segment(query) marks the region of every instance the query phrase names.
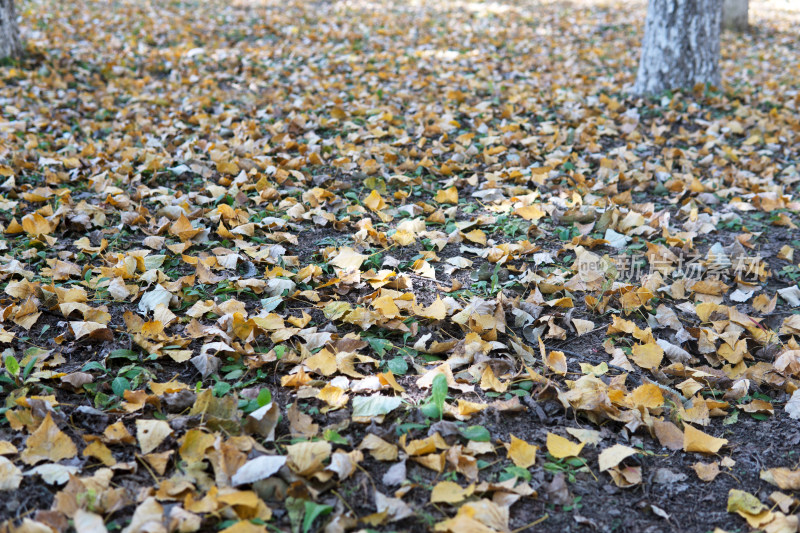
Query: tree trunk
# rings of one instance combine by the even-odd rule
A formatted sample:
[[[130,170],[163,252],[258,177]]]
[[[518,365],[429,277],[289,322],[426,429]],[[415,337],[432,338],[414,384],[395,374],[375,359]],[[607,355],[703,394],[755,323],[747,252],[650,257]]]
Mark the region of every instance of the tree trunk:
[[[723,29],[741,32],[747,31],[749,24],[748,18],[749,0],[724,0],[723,7],[723,20],[722,25]]]
[[[17,57],[21,55],[22,51],[22,47],[19,34],[13,0],[0,0],[0,59],[7,57]]]
[[[720,82],[719,65],[722,0],[650,0],[645,23],[645,31],[639,68],[633,91],[636,95],[655,94],[678,88],[688,88],[707,83],[718,86]]]

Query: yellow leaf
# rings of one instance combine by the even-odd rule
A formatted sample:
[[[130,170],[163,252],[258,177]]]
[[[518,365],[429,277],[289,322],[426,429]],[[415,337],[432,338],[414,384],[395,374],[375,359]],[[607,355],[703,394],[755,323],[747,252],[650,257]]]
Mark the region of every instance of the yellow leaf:
[[[791,262],[793,261],[793,257],[794,249],[787,245],[784,245],[780,250],[776,257]]]
[[[431,305],[426,308],[415,305],[413,307],[413,311],[416,316],[433,320],[443,320],[446,316],[447,307],[443,300],[437,296],[436,300]]]
[[[157,396],[163,396],[163,395],[177,392],[188,389],[190,387],[188,385],[178,381],[170,381],[165,383],[161,383],[150,381],[148,384],[153,393]]]
[[[611,468],[615,467],[625,459],[637,453],[637,451],[633,448],[619,444],[616,444],[600,453],[598,460],[601,473]]]
[[[118,444],[122,443],[127,444],[131,444],[135,443],[135,440],[125,427],[121,421],[119,421],[106,427],[103,434],[104,441],[109,444]]]
[[[595,445],[599,444],[602,439],[601,432],[596,430],[575,428],[566,428],[567,432],[581,442],[584,443]]]
[[[5,455],[12,455],[18,453],[18,449],[10,441],[0,440],[0,456]]]
[[[444,472],[445,461],[444,452],[440,453],[432,453],[427,455],[412,457],[411,459],[424,467],[439,473]]]
[[[287,464],[292,471],[301,476],[310,476],[324,468],[323,462],[329,458],[332,451],[331,443],[324,441],[316,442],[302,442],[287,446]]]
[[[549,453],[556,458],[562,458],[578,456],[585,444],[585,443],[576,444],[565,438],[548,432],[547,436],[546,445]]]
[[[698,316],[702,322],[708,322],[710,317],[713,312],[717,310],[720,306],[718,304],[711,302],[707,302],[699,304],[695,307],[695,311]]]
[[[430,499],[431,503],[441,503],[454,504],[462,501],[474,493],[474,485],[463,488],[455,482],[447,481],[443,481],[436,484],[432,489]]]
[[[137,434],[137,440],[143,454],[148,454],[154,450],[172,433],[172,429],[166,421],[160,420],[136,420]]]
[[[578,336],[588,333],[594,329],[594,322],[589,320],[584,320],[576,318],[572,319],[572,323],[576,330]]]
[[[71,438],[61,431],[53,420],[49,411],[45,418],[37,430],[28,437],[26,444],[26,449],[21,453],[20,458],[25,464],[32,465],[40,461],[46,460],[52,462],[57,462],[63,459],[68,459],[74,457],[77,453],[77,449]]]
[[[793,491],[800,490],[800,470],[792,470],[788,468],[781,467],[779,468],[773,468],[765,471],[761,471],[760,476],[761,479],[769,483],[777,486],[783,490],[791,490]]]
[[[545,302],[546,305],[553,307],[571,308],[574,307],[574,303],[571,297],[562,297]]]
[[[159,475],[163,475],[166,469],[170,459],[174,452],[173,450],[166,450],[168,451],[157,453],[152,453],[142,456],[156,473]]]
[[[537,205],[531,205],[518,208],[514,211],[514,214],[521,217],[526,220],[530,220],[537,221],[547,215],[547,213]]]
[[[458,399],[457,407],[458,415],[464,417],[468,417],[489,407],[485,404],[476,403],[461,399]]]
[[[0,492],[5,491],[13,491],[17,489],[21,483],[23,476],[21,470],[14,465],[10,460],[0,456]]]
[[[653,369],[658,367],[663,359],[664,353],[663,349],[653,341],[645,344],[638,344],[633,346],[631,358],[639,367],[646,369]]]
[[[350,271],[359,270],[364,261],[369,257],[358,253],[350,247],[341,247],[337,255],[333,260],[329,261],[329,264],[343,269],[346,271]]]
[[[728,496],[727,511],[732,513],[736,513],[745,518],[752,527],[758,527],[759,524],[765,523],[771,519],[771,514],[768,508],[756,497],[744,491],[736,489],[731,489]]]
[[[411,232],[403,230],[398,230],[390,237],[394,242],[401,246],[408,246],[416,242],[415,235]]]
[[[719,465],[720,464],[716,461],[709,463],[696,462],[692,467],[696,473],[699,479],[706,482],[710,482],[714,480],[720,472]]]
[[[477,244],[486,245],[487,241],[486,233],[479,229],[475,229],[463,235],[465,238],[470,241]]]
[[[385,201],[376,190],[373,189],[369,195],[363,201],[364,205],[373,211],[378,211],[384,209],[387,205]]]
[[[559,375],[565,375],[567,371],[567,364],[566,357],[564,353],[560,351],[551,351],[547,357],[547,364],[548,368],[554,372]]]
[[[760,294],[754,298],[752,305],[758,312],[765,313],[770,313],[774,310],[777,303],[777,298],[778,294],[776,292],[771,300],[766,294]]]
[[[49,234],[51,230],[50,224],[43,216],[38,213],[32,213],[24,216],[22,219],[22,227],[26,233],[35,237]]]
[[[691,452],[696,452],[713,454],[717,453],[722,446],[728,443],[728,439],[717,438],[707,434],[687,424],[684,430],[684,451]]]
[[[335,373],[337,369],[337,361],[335,356],[328,350],[324,348],[304,361],[304,363],[310,370],[318,372],[325,376],[329,376]]]
[[[487,365],[484,370],[481,377],[480,387],[484,390],[490,390],[495,392],[502,393],[507,390],[508,384],[502,382],[497,378],[492,370],[490,365]]]
[[[610,469],[609,472],[614,482],[618,487],[627,488],[638,484],[642,481],[641,472],[641,467],[627,466],[629,467],[615,467]]]
[[[398,447],[395,445],[390,443],[371,433],[368,433],[364,438],[359,446],[359,449],[367,449],[376,460],[383,461],[393,461],[397,459],[398,455]]]
[[[436,275],[434,267],[429,263],[423,259],[417,259],[412,265],[412,270],[418,275],[427,278],[436,280]]]
[[[183,437],[179,451],[181,458],[189,464],[197,463],[204,460],[206,456],[206,451],[213,446],[216,439],[215,435],[209,434],[197,429],[190,429]]]
[[[393,373],[389,370],[385,372],[379,373],[377,375],[382,385],[388,385],[397,392],[404,393],[406,389],[399,384],[398,384],[395,378]]]
[[[453,186],[447,189],[442,189],[438,190],[434,198],[435,202],[442,203],[458,204],[458,192],[457,187]]]
[[[538,451],[538,446],[532,445],[523,440],[518,438],[513,435],[510,435],[510,443],[507,448],[508,454],[509,457],[516,466],[522,468],[528,468],[535,464],[537,449]]]
[[[116,464],[116,461],[113,456],[111,450],[98,440],[97,440],[90,443],[82,452],[85,457],[93,457],[101,461],[106,466],[112,466]]]
[[[617,314],[612,317],[612,324],[608,328],[607,332],[609,335],[617,333],[623,333],[632,334],[638,329],[634,322],[620,318]]]
[[[346,395],[344,389],[334,386],[329,383],[319,391],[317,398],[327,403],[330,409],[328,410],[339,409],[345,406],[349,400],[349,396]]]
[[[580,363],[581,372],[586,375],[592,375],[598,377],[606,374],[609,370],[608,364],[604,362],[597,365],[592,365],[588,363]]]
[[[428,437],[424,439],[415,439],[406,444],[401,441],[401,445],[409,456],[416,456],[429,454],[436,452],[436,443],[433,437]]]
[[[695,283],[691,286],[691,290],[698,293],[717,296],[722,294],[730,287],[719,280],[703,280]]]
[[[377,298],[372,303],[373,308],[380,312],[383,317],[390,319],[400,316],[400,310],[394,301],[392,296],[387,294]]]
[[[651,383],[646,383],[634,389],[630,394],[629,398],[635,407],[642,407],[650,409],[658,408],[663,405],[664,401],[663,395],[660,388],[656,385]]]

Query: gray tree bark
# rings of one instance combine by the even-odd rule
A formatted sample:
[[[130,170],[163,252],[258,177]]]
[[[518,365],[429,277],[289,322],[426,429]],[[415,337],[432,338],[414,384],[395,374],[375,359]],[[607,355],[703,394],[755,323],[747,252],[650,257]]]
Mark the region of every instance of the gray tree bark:
[[[0,0],[0,58],[11,57],[19,57],[22,53],[22,45],[20,40],[13,0]]]
[[[719,86],[720,80],[719,65],[722,0],[650,0],[645,23],[645,31],[639,68],[633,92],[638,95],[656,94],[676,88],[690,88],[698,84],[708,83]]]
[[[749,0],[724,0],[723,7],[723,14],[722,25],[723,29],[741,32],[746,31],[749,27],[748,15],[749,7]]]

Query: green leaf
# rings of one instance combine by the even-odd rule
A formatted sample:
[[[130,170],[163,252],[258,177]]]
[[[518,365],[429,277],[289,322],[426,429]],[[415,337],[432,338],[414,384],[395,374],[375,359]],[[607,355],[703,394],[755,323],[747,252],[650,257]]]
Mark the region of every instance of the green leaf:
[[[393,346],[392,342],[388,340],[384,339],[376,338],[369,338],[368,341],[372,349],[382,358],[388,350],[392,348]]]
[[[104,373],[108,370],[98,361],[90,361],[84,365],[81,369],[82,372],[88,372],[94,370],[100,371]]]
[[[116,377],[112,382],[111,386],[112,390],[117,397],[123,398],[125,390],[131,390],[131,383],[127,378],[123,377]]]
[[[397,356],[388,361],[387,365],[389,370],[394,374],[399,375],[404,375],[408,370],[408,364],[403,357]]]
[[[474,425],[460,430],[461,434],[467,439],[472,441],[481,442],[489,442],[491,437],[489,431],[485,427],[478,425]]]
[[[269,404],[272,400],[271,391],[265,388],[260,390],[258,395],[256,401],[259,407],[262,407]]]
[[[333,508],[332,506],[319,504],[309,501],[304,501],[305,511],[302,526],[303,533],[309,533],[314,522],[318,517],[327,515],[332,512]]]
[[[24,369],[22,375],[23,379],[26,380],[30,375],[38,358],[39,357],[33,357],[27,364]]]
[[[432,419],[441,418],[443,413],[442,414],[442,410],[432,403],[426,403],[420,407],[420,411],[427,417]]]
[[[138,353],[132,350],[126,349],[118,349],[110,352],[108,356],[109,359],[125,359],[133,361],[138,361],[139,359]]]
[[[725,425],[732,425],[738,422],[739,411],[738,410],[734,410],[728,417],[724,418],[723,423]]]
[[[440,373],[435,376],[432,383],[431,396],[428,402],[420,408],[424,415],[430,418],[442,418],[444,405],[447,396],[448,386],[446,377]]]
[[[353,410],[352,417],[369,417],[385,415],[400,406],[402,402],[401,398],[397,397],[383,396],[378,394],[368,397],[353,397],[352,402]]]
[[[214,395],[221,398],[229,393],[232,387],[229,383],[223,381],[219,381],[214,385],[213,390]]]
[[[528,482],[532,479],[531,473],[526,469],[520,467],[514,466],[507,466],[499,476],[499,481],[504,481],[515,477],[520,478]]]
[[[107,395],[101,392],[98,392],[94,399],[95,403],[95,406],[99,408],[103,408],[114,402],[115,402],[114,398]]]
[[[444,374],[441,373],[434,377],[432,384],[432,392],[431,399],[435,404],[441,408],[443,408],[446,399],[448,388],[447,380]]]
[[[347,439],[343,437],[335,430],[331,429],[326,429],[323,434],[323,438],[328,441],[335,444],[345,445],[349,445],[351,443]]]
[[[13,376],[18,376],[20,370],[20,366],[16,359],[15,359],[13,355],[7,355],[4,362],[5,363],[5,367],[9,373]]]

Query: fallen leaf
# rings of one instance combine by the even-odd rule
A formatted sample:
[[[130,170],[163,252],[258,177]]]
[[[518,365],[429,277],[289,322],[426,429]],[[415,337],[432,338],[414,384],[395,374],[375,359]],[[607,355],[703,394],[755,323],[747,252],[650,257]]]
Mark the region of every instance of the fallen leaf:
[[[432,488],[430,499],[431,503],[442,503],[453,504],[461,502],[472,494],[475,488],[471,485],[465,488],[451,481],[441,481]]]
[[[263,455],[248,461],[238,468],[231,480],[233,486],[238,486],[253,483],[270,477],[279,471],[282,466],[286,464],[287,456],[269,455]]]
[[[538,446],[532,445],[510,434],[510,442],[507,446],[508,456],[517,467],[524,468],[528,468],[535,464],[537,450],[539,449]]]
[[[160,420],[142,420],[140,419],[136,421],[137,434],[136,437],[140,447],[142,454],[148,454],[157,448],[168,436],[172,434],[172,429],[166,421]]]
[[[598,457],[600,470],[602,472],[616,466],[626,458],[638,453],[635,449],[620,444],[616,444],[602,451]]]
[[[0,491],[12,491],[18,488],[23,478],[22,473],[11,461],[0,455]]]
[[[546,440],[547,451],[554,457],[558,459],[562,458],[578,456],[586,443],[576,444],[563,437],[548,432]]]
[[[48,413],[36,431],[29,436],[26,442],[26,447],[20,455],[20,459],[29,466],[45,460],[53,462],[57,462],[63,459],[69,459],[73,457],[77,454],[77,448],[73,442],[65,433],[60,430],[51,417],[50,413]]]
[[[791,490],[793,491],[800,490],[800,470],[794,470],[787,468],[781,467],[761,471],[760,475],[760,479],[777,486],[783,490]]]
[[[687,424],[684,430],[684,435],[683,450],[689,452],[697,452],[711,454],[717,453],[722,446],[727,445],[728,441],[727,439],[713,437]]]
[[[715,461],[711,463],[705,463],[699,462],[695,463],[692,467],[695,471],[699,479],[706,482],[709,482],[714,480],[720,472],[719,466],[718,462]]]

